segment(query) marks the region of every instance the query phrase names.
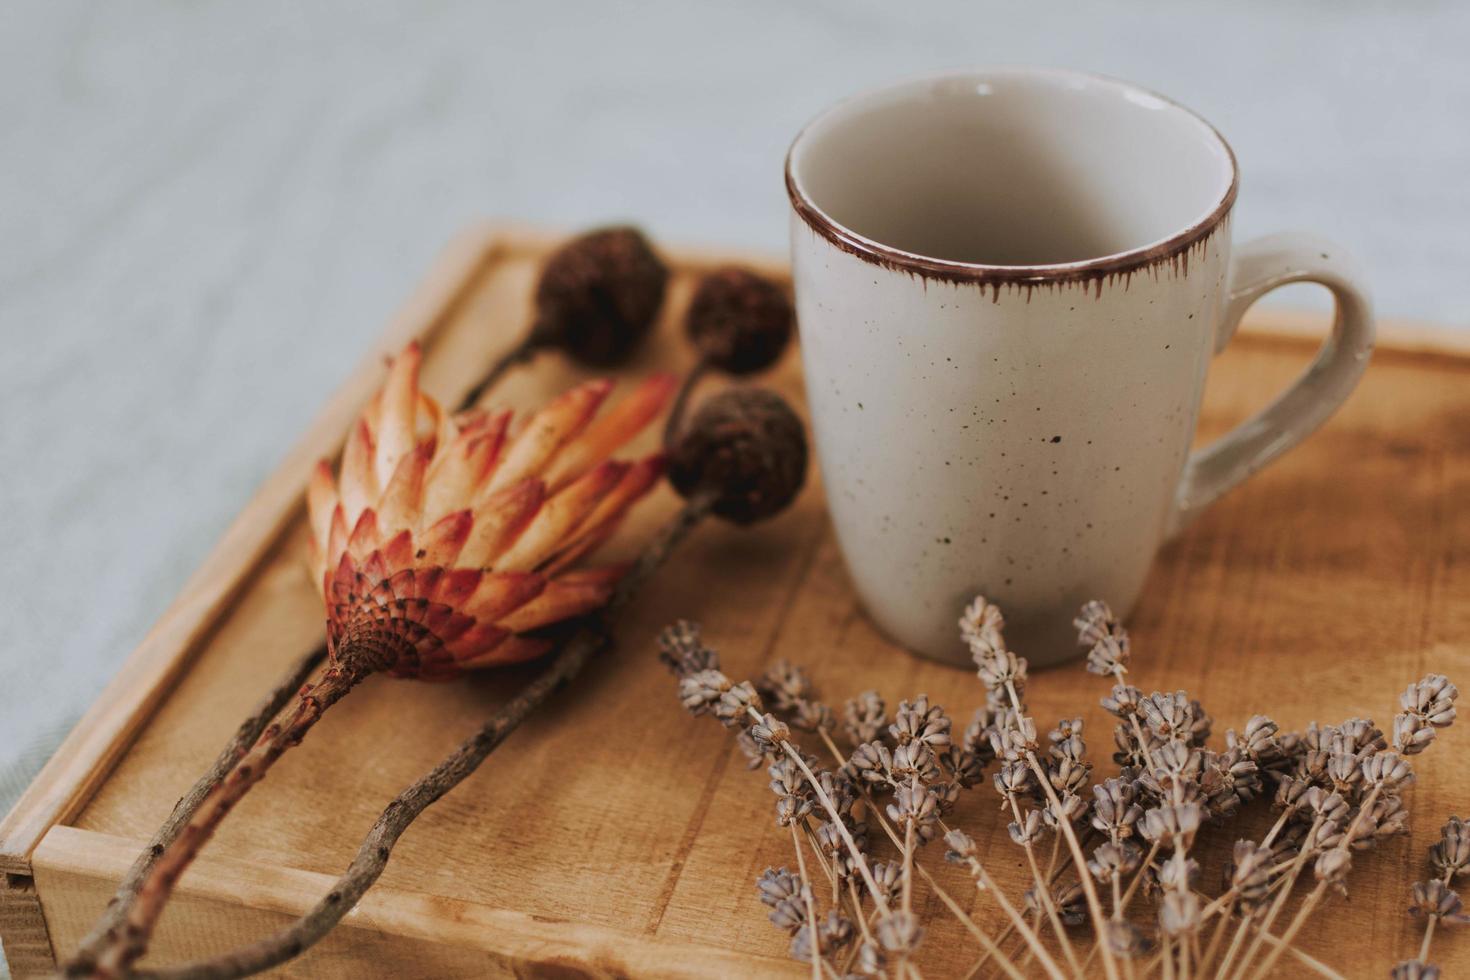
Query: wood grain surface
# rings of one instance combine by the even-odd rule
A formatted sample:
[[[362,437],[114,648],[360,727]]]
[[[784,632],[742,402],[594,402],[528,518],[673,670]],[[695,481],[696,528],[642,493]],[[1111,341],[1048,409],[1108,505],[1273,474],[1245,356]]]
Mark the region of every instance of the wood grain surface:
[[[765,866],[790,863],[789,840],[775,825],[763,774],[751,773],[719,725],[683,714],[652,648],[657,629],[678,616],[700,620],[734,678],[753,677],[778,656],[805,664],[832,702],[872,686],[894,701],[924,691],[964,719],[983,694],[973,674],[907,657],[877,634],[858,607],[828,527],[816,472],[792,511],[757,529],[702,528],[619,623],[618,645],[404,835],[380,883],[335,936],[277,974],[298,977],[542,975],[802,976],[755,897],[754,879]],[[1402,686],[1431,669],[1470,679],[1470,358],[1419,340],[1399,350],[1385,343],[1347,407],[1303,446],[1222,501],[1161,554],[1133,621],[1136,683],[1146,690],[1185,688],[1205,703],[1221,733],[1259,711],[1291,727],[1361,715],[1388,722]],[[322,613],[305,571],[304,519],[295,495],[309,458],[334,450],[346,417],[371,389],[380,368],[366,364],[261,495],[269,497],[169,615],[196,610],[190,622],[139,653],[0,829],[0,857],[9,876],[0,922],[17,976],[43,970],[47,957],[34,952],[37,903],[54,953],[71,951],[140,847],[277,673],[320,638]],[[229,818],[164,919],[150,962],[197,956],[257,937],[307,907],[346,864],[383,804],[458,743],[530,668],[440,686],[375,678],[334,710]],[[374,354],[426,336],[425,387],[452,401],[523,326],[546,236],[485,229],[466,234]],[[1300,944],[1349,976],[1379,976],[1416,947],[1417,929],[1402,912],[1443,817],[1470,805],[1469,735],[1451,728],[1422,760],[1409,798],[1413,833],[1356,862],[1349,902],[1333,902]],[[1213,367],[1200,425],[1202,438],[1225,430],[1281,390],[1309,359],[1313,341],[1260,320]],[[1036,673],[1028,695],[1037,720],[1083,714],[1100,772],[1109,770],[1102,683],[1073,665]],[[690,363],[677,327],[697,273],[729,255],[669,249],[676,271],[659,339],[624,376]],[[1025,888],[1021,854],[1006,838],[994,793],[982,787],[961,801],[956,822],[972,832],[1010,895]],[[977,948],[932,899],[920,903],[931,927],[920,963],[931,978],[963,974]],[[581,373],[546,354],[495,392],[492,401],[533,405]],[[612,546],[624,553],[675,505],[663,489]],[[934,853],[929,868],[992,926],[1001,917]],[[1448,931],[1437,938],[1435,958],[1451,977],[1470,969],[1470,946]],[[799,357],[792,351],[769,382],[800,401]],[[1238,828],[1207,834],[1208,849],[1220,853]],[[30,928],[32,953],[17,959],[12,939]],[[1266,811],[1254,806],[1245,826],[1256,828]]]

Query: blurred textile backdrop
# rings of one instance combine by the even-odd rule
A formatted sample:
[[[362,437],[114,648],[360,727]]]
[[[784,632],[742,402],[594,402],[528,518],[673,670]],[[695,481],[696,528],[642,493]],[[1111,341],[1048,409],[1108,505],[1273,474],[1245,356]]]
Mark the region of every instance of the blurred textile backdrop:
[[[1446,2],[1096,0],[1085,5],[756,0],[720,5],[674,0],[635,3],[77,2],[10,0],[0,21],[0,542],[0,622],[0,811],[19,793],[457,228],[474,217],[507,216],[574,228],[611,219],[635,219],[659,238],[783,249],[786,229],[780,165],[789,138],[808,116],[843,94],[900,76],[945,67],[1030,62],[1115,74],[1167,93],[1204,114],[1230,138],[1244,167],[1237,234],[1304,227],[1336,238],[1362,256],[1383,313],[1470,326],[1470,72],[1465,71],[1470,5]]]

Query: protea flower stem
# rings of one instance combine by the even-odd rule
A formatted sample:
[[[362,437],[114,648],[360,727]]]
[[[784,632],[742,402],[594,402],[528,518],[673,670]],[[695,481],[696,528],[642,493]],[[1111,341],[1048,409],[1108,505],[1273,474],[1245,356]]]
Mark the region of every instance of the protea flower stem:
[[[315,683],[302,688],[296,705],[288,717],[265,728],[250,750],[211,788],[172,842],[159,853],[138,884],[133,904],[88,972],[97,977],[127,976],[132,963],[142,956],[173,887],[232,808],[264,775],[287,749],[298,744],[325,712],[377,668],[373,658],[355,656],[344,650]]]
[[[258,740],[270,722],[298,692],[328,653],[324,644],[293,662],[274,688],[239,727],[231,740],[220,753],[213,765],[178,802],[147,848],[141,854],[121,883],[105,915],[81,943],[71,971],[84,973],[91,970],[99,953],[113,938],[132,909],[140,888],[154,866],[189,822],[202,803]]]
[[[264,939],[212,959],[155,970],[133,971],[127,975],[137,980],[230,980],[270,969],[299,955],[324,937],[350,911],[381,875],[400,836],[423,811],[467,778],[546,699],[578,675],[588,660],[608,643],[608,623],[613,613],[627,603],[696,525],[713,510],[719,492],[712,490],[693,493],[678,513],[661,529],[621,580],[601,613],[567,640],[544,671],[526,685],[479,729],[429,772],[405,790],[385,808],[364,839],[355,858],[330,891],[311,910],[284,929]]]

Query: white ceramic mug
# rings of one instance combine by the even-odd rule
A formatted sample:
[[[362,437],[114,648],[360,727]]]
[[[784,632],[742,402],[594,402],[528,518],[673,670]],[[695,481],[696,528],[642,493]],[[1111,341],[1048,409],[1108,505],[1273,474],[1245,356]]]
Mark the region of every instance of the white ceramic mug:
[[[935,659],[964,662],[955,622],[968,599],[982,593],[1006,610],[1009,642],[1034,663],[1056,662],[1075,652],[1071,619],[1082,601],[1101,597],[1122,613],[1133,607],[1157,547],[1204,507],[1315,430],[1350,394],[1370,356],[1374,330],[1368,293],[1351,260],[1335,245],[1303,234],[1277,235],[1244,244],[1232,255],[1230,218],[1238,181],[1233,151],[1209,124],[1173,102],[1119,81],[1069,71],[965,71],[909,81],[850,99],[823,113],[796,137],[787,160],[793,268],[807,391],[831,515],[853,581],[871,616],[896,642]],[[1309,369],[1265,410],[1204,450],[1189,453],[1208,365],[1257,297],[1295,280],[1321,283],[1337,300],[1334,326]]]

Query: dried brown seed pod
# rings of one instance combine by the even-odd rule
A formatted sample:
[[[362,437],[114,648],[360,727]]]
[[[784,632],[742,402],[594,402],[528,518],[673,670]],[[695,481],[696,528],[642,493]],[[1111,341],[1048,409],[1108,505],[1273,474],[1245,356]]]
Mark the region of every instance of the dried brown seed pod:
[[[699,284],[689,306],[685,330],[705,361],[730,374],[743,375],[758,371],[772,364],[781,356],[792,335],[794,313],[786,293],[777,283],[748,269],[736,266],[722,266],[705,275]]]
[[[702,490],[719,494],[713,512],[736,524],[749,524],[774,515],[790,503],[804,484],[808,454],[806,435],[801,421],[783,398],[768,390],[757,388],[732,388],[705,401],[671,450],[669,477],[675,488],[687,498]]]
[[[560,347],[585,364],[604,366],[622,362],[648,334],[662,305],[669,272],[640,230],[626,225],[590,231],[564,244],[546,260],[535,294],[537,318],[533,333],[535,345]]]

